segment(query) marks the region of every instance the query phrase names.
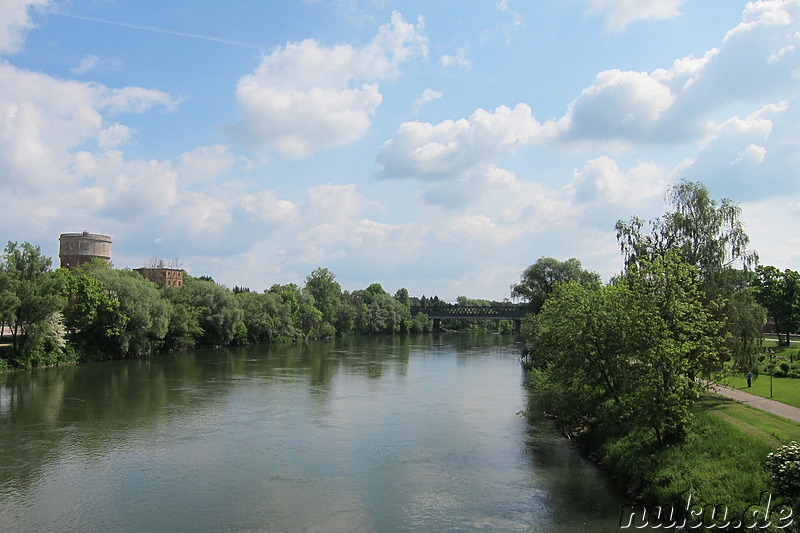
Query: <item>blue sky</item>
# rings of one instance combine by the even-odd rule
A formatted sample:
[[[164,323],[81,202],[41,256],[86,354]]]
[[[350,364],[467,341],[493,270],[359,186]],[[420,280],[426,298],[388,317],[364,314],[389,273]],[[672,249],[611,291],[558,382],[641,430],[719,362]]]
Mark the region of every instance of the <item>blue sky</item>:
[[[300,1],[0,0],[0,234],[2,240],[31,241],[57,261],[58,234],[85,230],[111,235],[114,266],[136,268],[154,257],[178,259],[192,275],[209,275],[222,284],[262,290],[276,283],[299,283],[316,267],[329,267],[345,290],[356,290],[378,281],[390,292],[404,286],[414,295],[504,299],[524,268],[542,257],[577,258],[607,279],[622,269],[613,226],[618,219],[649,218],[665,213],[664,192],[681,178],[706,183],[714,198],[738,201],[753,246],[765,264],[800,269],[800,149],[800,0],[620,0],[472,1],[312,0]]]

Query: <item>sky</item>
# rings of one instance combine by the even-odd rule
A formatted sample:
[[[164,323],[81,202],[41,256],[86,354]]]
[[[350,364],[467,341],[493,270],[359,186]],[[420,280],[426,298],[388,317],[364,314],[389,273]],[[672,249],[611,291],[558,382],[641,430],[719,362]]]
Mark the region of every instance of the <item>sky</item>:
[[[111,258],[116,268],[138,268],[155,257],[178,262],[192,275],[262,291],[277,283],[302,283],[315,268],[328,267],[344,290],[354,291],[378,282],[391,294],[403,286],[413,295],[505,299],[525,268],[542,257],[575,258],[607,280],[623,268],[613,225],[634,215],[647,220],[666,212],[665,191],[682,179],[702,182],[718,202],[726,197],[741,205],[743,222],[762,264],[800,270],[800,0],[418,0],[0,0],[0,240],[36,243],[57,264],[59,233],[87,231],[112,236]]]

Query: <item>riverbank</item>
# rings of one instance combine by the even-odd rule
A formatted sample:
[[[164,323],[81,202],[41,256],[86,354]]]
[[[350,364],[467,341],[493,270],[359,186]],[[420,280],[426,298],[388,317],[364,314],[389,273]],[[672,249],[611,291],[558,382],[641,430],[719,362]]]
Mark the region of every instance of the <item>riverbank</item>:
[[[651,509],[671,505],[685,518],[692,512],[707,506],[702,523],[717,529],[728,520],[734,523],[750,508],[763,504],[764,495],[774,493],[766,462],[768,454],[793,440],[800,440],[800,424],[717,395],[706,395],[692,407],[692,416],[684,442],[659,447],[647,432],[636,432],[623,436],[604,435],[577,427],[562,428],[562,432],[576,442],[582,453],[590,459],[635,502],[642,505],[641,509]],[[710,517],[710,509],[727,510],[727,517]]]

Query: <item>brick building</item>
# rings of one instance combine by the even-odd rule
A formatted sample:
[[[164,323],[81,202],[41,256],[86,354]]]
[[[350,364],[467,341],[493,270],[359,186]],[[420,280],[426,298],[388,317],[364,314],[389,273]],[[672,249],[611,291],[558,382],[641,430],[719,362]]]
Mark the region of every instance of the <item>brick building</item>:
[[[161,267],[154,267],[152,268],[145,267],[133,269],[145,278],[156,284],[159,288],[170,287],[181,287],[183,283],[184,270],[180,269]]]
[[[101,259],[105,261],[110,261],[110,255],[111,237],[106,235],[90,234],[87,230],[80,233],[65,233],[60,235],[59,240],[59,252],[60,266],[63,268],[71,269],[88,262],[95,258]]]

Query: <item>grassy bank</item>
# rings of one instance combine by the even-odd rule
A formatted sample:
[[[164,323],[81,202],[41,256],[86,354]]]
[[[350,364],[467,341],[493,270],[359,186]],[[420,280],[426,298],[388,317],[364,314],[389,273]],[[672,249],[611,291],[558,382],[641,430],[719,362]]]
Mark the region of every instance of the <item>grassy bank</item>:
[[[631,487],[647,505],[673,505],[678,509],[686,509],[687,494],[692,494],[691,504],[701,506],[712,505],[728,511],[727,519],[736,522],[748,507],[762,503],[762,492],[774,492],[765,463],[768,454],[792,440],[800,440],[800,424],[752,408],[730,400],[709,396],[699,400],[693,409],[693,419],[685,442],[660,448],[654,442],[650,433],[635,433],[620,437],[587,434],[582,437],[586,445],[595,451],[610,473],[624,486]]]

